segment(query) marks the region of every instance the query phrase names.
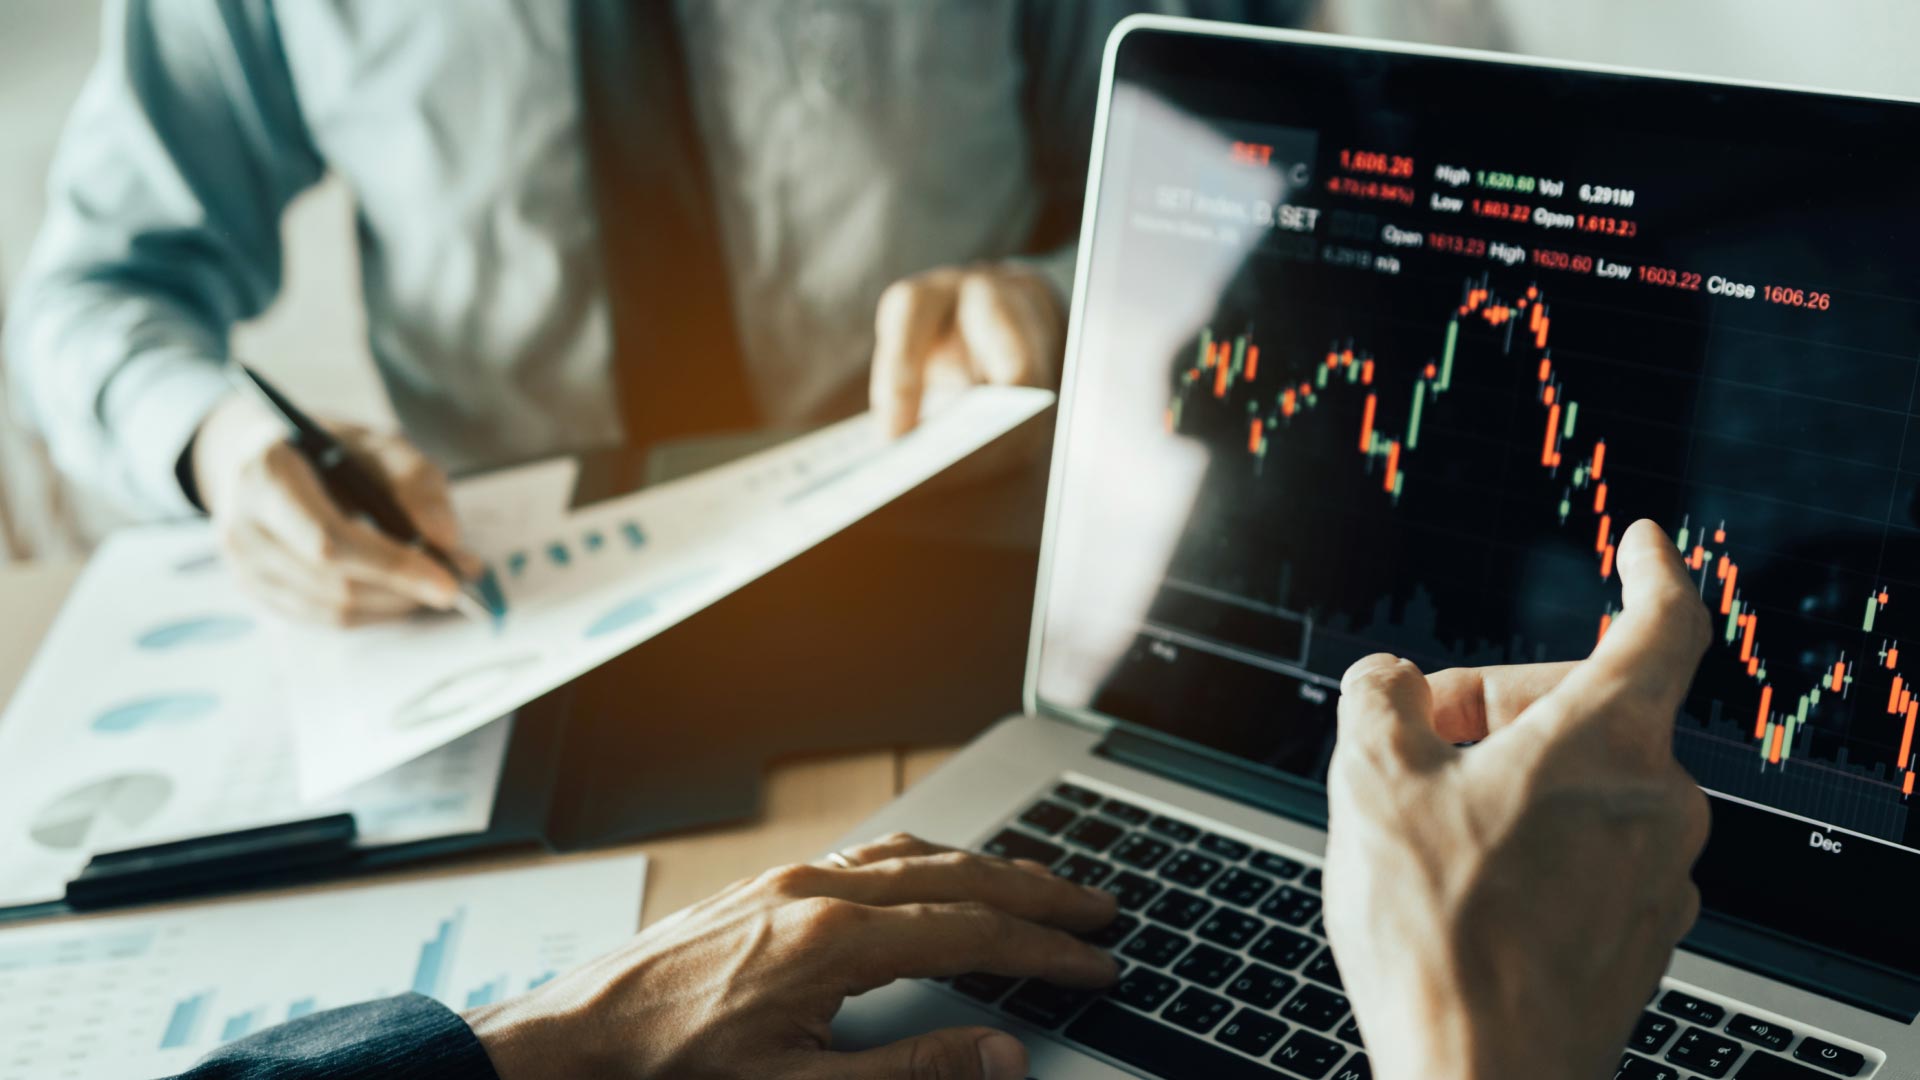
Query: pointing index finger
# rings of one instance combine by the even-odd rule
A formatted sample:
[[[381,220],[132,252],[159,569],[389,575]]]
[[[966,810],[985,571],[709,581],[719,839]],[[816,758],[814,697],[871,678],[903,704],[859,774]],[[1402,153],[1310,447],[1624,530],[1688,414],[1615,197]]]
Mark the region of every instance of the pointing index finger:
[[[1553,695],[1574,702],[1608,689],[1626,686],[1668,701],[1676,708],[1685,694],[1710,638],[1706,611],[1674,545],[1655,523],[1642,519],[1631,526],[1620,543],[1616,563],[1623,589],[1623,611],[1615,617],[1604,639]]]

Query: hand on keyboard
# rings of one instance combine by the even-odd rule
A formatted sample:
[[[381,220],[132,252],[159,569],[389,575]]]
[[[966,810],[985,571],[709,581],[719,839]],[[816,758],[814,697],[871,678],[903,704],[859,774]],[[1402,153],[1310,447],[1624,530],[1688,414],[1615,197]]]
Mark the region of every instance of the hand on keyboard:
[[[1054,876],[1034,863],[956,852],[901,834],[839,853],[847,865],[827,863],[786,866],[734,886],[645,930],[626,947],[512,1000],[465,1014],[502,1080],[563,1075],[870,1078],[949,1077],[955,1080],[1017,1080],[1026,1076],[1026,1052],[1013,1036],[982,1027],[941,1030],[856,1054],[831,1052],[829,1024],[845,999],[900,979],[986,973],[980,977],[1044,980],[1054,1005],[1114,981],[1117,966],[1105,952],[1071,935],[1096,931],[1115,919],[1113,895]]]
[[[1361,659],[1344,679],[1339,738],[1331,769],[1326,922],[1349,997],[1382,1080],[1581,1080],[1610,1075],[1622,1045],[1700,903],[1688,873],[1706,838],[1706,799],[1672,754],[1672,723],[1709,638],[1706,614],[1672,544],[1656,526],[1642,520],[1626,533],[1618,553],[1624,608],[1587,661],[1445,672],[1425,678],[1411,663],[1384,655]]]

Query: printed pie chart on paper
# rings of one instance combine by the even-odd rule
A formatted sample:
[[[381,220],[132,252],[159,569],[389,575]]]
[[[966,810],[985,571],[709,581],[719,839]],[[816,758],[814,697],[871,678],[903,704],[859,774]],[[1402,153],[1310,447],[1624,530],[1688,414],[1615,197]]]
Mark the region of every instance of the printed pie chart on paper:
[[[56,850],[97,849],[117,834],[125,835],[141,828],[163,809],[173,794],[173,782],[160,773],[128,773],[91,781],[71,790],[47,804],[32,818],[28,833],[39,846]]]

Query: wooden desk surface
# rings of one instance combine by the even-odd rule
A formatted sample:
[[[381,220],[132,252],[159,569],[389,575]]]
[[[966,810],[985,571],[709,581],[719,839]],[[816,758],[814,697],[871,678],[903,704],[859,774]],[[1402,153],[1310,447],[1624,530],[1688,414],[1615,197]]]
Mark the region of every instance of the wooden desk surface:
[[[769,770],[760,819],[731,826],[661,837],[633,845],[569,857],[584,858],[638,851],[650,856],[644,915],[649,923],[707,895],[733,881],[777,864],[811,858],[952,754],[950,749],[887,750],[778,762]],[[61,603],[80,571],[81,564],[60,562],[0,567],[0,711],[10,698]],[[538,862],[554,856],[520,855],[511,857],[482,857],[470,865],[424,872],[437,874]]]

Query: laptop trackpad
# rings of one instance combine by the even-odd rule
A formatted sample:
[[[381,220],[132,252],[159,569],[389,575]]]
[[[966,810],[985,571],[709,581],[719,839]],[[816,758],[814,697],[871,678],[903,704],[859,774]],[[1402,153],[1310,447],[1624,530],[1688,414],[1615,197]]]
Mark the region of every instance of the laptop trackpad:
[[[847,1001],[834,1022],[834,1046],[842,1050],[855,1050],[884,1045],[912,1035],[946,1027],[984,1025],[1008,1031],[1023,1042],[1029,1052],[1029,1075],[1036,1080],[1116,1080],[1136,1075],[1105,1064],[995,1012],[970,1003],[945,990],[916,981],[902,981]]]

